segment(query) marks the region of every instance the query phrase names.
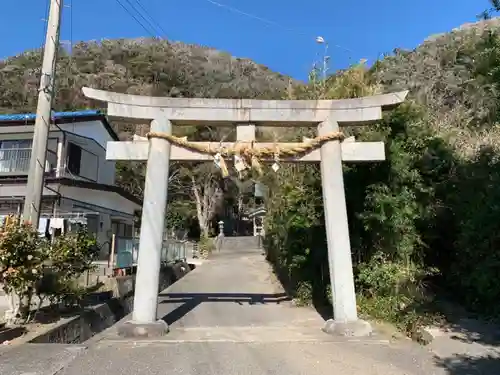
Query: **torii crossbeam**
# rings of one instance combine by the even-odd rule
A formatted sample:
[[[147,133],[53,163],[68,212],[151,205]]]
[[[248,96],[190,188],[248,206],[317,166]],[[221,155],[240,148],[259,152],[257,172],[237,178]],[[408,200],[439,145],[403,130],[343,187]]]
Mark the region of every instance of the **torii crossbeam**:
[[[151,121],[151,133],[163,135],[132,142],[107,142],[107,160],[147,160],[147,166],[133,313],[133,320],[119,330],[125,335],[160,335],[169,331],[166,323],[157,321],[157,307],[160,261],[167,197],[169,165],[170,160],[192,161],[213,160],[213,153],[196,151],[185,147],[172,136],[172,125],[227,125],[236,127],[237,141],[255,142],[255,126],[317,126],[318,136],[328,139],[329,135],[340,132],[343,125],[365,125],[381,119],[383,110],[392,108],[403,102],[407,95],[407,91],[354,99],[336,100],[281,100],[209,99],[164,98],[122,94],[87,88],[83,88],[85,96],[108,103],[108,116]],[[291,162],[320,162],[321,171],[330,276],[332,289],[333,318],[327,322],[324,331],[335,334],[348,335],[366,335],[372,331],[368,323],[358,319],[357,314],[342,166],[342,161],[379,161],[385,158],[383,142],[356,142],[351,139],[342,140],[338,138],[322,142],[319,148],[295,157],[287,156],[279,159]],[[192,142],[195,148],[216,150],[220,143]],[[254,143],[252,152],[276,146],[269,143]],[[279,149],[297,145],[308,146],[306,142],[299,144],[277,144]],[[221,145],[230,148],[232,143]]]

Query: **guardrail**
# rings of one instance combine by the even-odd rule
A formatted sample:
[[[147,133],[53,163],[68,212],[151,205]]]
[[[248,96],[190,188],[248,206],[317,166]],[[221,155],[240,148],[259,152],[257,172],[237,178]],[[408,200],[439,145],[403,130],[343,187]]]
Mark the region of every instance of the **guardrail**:
[[[112,247],[114,250],[111,254],[109,263],[113,265],[113,268],[129,268],[137,265],[139,250],[139,238],[132,238],[115,236],[112,242]],[[161,250],[161,262],[165,264],[180,261],[186,261],[186,241],[169,239],[163,241],[163,246]]]

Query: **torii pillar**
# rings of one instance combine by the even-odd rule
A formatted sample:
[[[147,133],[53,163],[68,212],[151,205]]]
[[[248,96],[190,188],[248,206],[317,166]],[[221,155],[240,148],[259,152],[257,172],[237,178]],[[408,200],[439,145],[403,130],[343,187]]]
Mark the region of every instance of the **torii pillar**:
[[[152,121],[152,129],[169,133],[171,123],[175,125],[232,125],[236,127],[242,141],[255,139],[255,125],[304,127],[317,126],[319,136],[336,132],[346,125],[365,125],[382,119],[382,109],[389,109],[403,102],[408,91],[346,100],[298,100],[276,101],[270,100],[162,98],[122,94],[85,88],[83,92],[87,97],[108,103],[108,115],[114,117]],[[119,331],[128,336],[155,336],[164,334],[169,331],[166,323],[157,320],[158,280],[164,221],[164,208],[167,194],[168,166],[169,160],[190,161],[213,160],[213,156],[199,153],[172,145],[167,140],[160,138],[130,142],[107,142],[107,160],[148,160],[140,239],[138,266],[134,301],[133,318]],[[342,161],[364,162],[385,160],[384,142],[356,142],[351,139],[346,141],[332,140],[325,143],[320,148],[298,158],[282,160],[289,162],[320,162],[328,252],[329,267],[332,291],[333,319],[328,320],[323,330],[328,333],[346,336],[363,336],[372,333],[369,323],[358,319],[342,168]],[[274,147],[273,143],[255,143],[253,147]],[[277,145],[281,148],[295,144],[288,143]],[[221,145],[213,141],[212,150]],[[193,142],[208,146],[210,142]],[[228,142],[223,147],[232,146]]]

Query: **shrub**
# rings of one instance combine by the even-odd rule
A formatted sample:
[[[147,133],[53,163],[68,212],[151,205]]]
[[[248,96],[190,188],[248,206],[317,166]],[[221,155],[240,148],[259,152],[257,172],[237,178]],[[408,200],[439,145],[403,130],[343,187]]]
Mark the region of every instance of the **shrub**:
[[[200,238],[199,245],[199,249],[200,255],[204,258],[208,257],[215,249],[215,243],[213,239],[207,236],[202,235]]]
[[[70,233],[57,237],[50,246],[48,261],[49,273],[53,275],[52,282],[48,284],[49,288],[44,292],[54,300],[58,300],[68,305],[78,303],[83,297],[86,291],[77,282],[80,276],[86,272],[91,271],[94,267],[92,262],[97,259],[99,252],[95,237],[84,231],[80,231],[76,233]]]
[[[9,295],[14,294],[18,296],[20,300],[19,312],[23,315],[27,314],[29,310],[29,305],[36,286],[40,281],[44,274],[45,263],[48,258],[48,242],[40,238],[38,231],[28,223],[21,224],[10,216],[0,234],[0,262],[2,282],[4,291]]]
[[[424,111],[413,105],[404,105],[386,116],[378,125],[361,129],[345,129],[361,140],[385,140],[388,158],[385,162],[344,166],[344,181],[347,203],[355,279],[359,295],[361,313],[368,313],[373,317],[393,321],[401,327],[413,327],[415,319],[409,321],[404,317],[426,302],[425,279],[436,272],[424,263],[426,247],[423,240],[422,223],[433,220],[435,215],[434,190],[428,183],[423,159],[441,145],[428,127]],[[270,260],[278,271],[286,275],[285,281],[289,283],[292,294],[303,303],[305,299],[331,303],[332,299],[328,266],[325,228],[323,218],[321,178],[318,168],[309,165],[284,167],[275,177],[268,180],[270,195],[267,201],[266,232],[266,245]],[[363,89],[363,85],[374,85],[368,74],[361,74],[362,66],[356,66],[351,70],[329,80],[323,89],[327,96],[352,96],[375,93],[377,87]]]
[[[81,300],[86,290],[78,286],[78,278],[85,272],[93,268],[92,263],[98,255],[98,250],[95,239],[85,232],[71,233],[58,237],[51,243],[40,236],[37,230],[28,223],[21,224],[18,220],[9,219],[0,233],[0,270],[4,291],[10,295],[16,295],[19,299],[19,307],[11,306],[22,318],[28,318],[32,298],[35,293],[40,299],[40,305],[44,298],[48,298],[53,302],[63,302],[67,304],[73,304]]]

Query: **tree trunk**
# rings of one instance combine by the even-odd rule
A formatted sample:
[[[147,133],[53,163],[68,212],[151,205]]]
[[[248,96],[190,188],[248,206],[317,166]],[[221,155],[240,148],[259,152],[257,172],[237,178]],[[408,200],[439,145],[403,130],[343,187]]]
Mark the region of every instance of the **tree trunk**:
[[[202,228],[200,228],[201,230],[202,236],[206,237],[204,238],[209,238],[209,229],[208,225],[206,225]]]

